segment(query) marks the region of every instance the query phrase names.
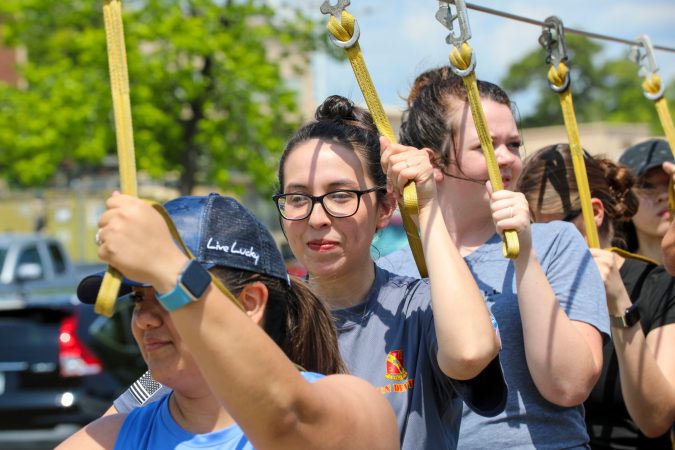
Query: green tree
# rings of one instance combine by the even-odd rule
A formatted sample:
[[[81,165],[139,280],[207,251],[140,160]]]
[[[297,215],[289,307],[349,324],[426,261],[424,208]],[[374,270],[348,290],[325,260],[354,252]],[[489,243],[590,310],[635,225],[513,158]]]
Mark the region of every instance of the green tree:
[[[213,183],[225,187],[234,173],[246,173],[262,192],[272,190],[272,172],[285,141],[301,119],[297,102],[298,93],[284,82],[279,65],[290,53],[306,55],[323,44],[323,31],[299,11],[287,11],[282,16],[259,0],[129,0],[124,2],[124,18],[137,165],[157,179],[170,172],[180,173],[180,190],[187,195],[197,183]],[[25,85],[18,88],[0,84],[0,174],[12,183],[23,185],[43,184],[58,171],[81,173],[99,164],[105,156],[116,152],[102,10],[103,1],[3,0],[0,5],[5,45],[23,47],[28,60],[18,68]],[[292,67],[297,73],[305,65]]]
[[[596,41],[577,35],[567,35],[567,43],[572,91],[576,117],[579,123],[596,121],[615,122],[641,122],[650,124],[655,133],[663,133],[653,102],[644,97],[641,87],[641,80],[638,74],[638,66],[626,57],[606,61],[602,55],[603,47]],[[532,51],[510,66],[501,84],[512,94],[530,90],[535,92],[536,98],[534,110],[529,114],[522,117],[522,125],[527,127],[563,124],[563,119],[558,96],[549,88],[547,76],[549,65],[545,63],[546,51],[540,47]],[[675,94],[675,80],[672,80],[666,91],[671,105]]]

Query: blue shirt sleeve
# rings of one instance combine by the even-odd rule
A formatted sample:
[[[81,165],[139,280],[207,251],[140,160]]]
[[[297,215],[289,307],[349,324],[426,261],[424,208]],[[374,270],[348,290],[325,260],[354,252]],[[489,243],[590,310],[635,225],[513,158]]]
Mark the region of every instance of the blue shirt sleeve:
[[[533,224],[533,241],[535,245],[535,250],[552,288],[561,306],[571,320],[584,322],[593,326],[607,337],[609,336],[609,320],[606,302],[606,295],[603,282],[594,260],[583,238],[574,225],[564,222],[555,221],[542,225]]]

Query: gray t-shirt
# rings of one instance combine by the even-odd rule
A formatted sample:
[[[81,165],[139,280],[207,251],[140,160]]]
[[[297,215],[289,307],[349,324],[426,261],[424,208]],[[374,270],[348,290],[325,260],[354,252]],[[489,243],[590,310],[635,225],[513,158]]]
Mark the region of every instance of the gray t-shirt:
[[[350,373],[366,380],[377,387],[389,401],[395,412],[401,436],[402,449],[456,449],[463,400],[480,415],[495,416],[505,407],[507,390],[499,361],[497,357],[476,378],[466,381],[455,381],[444,375],[438,365],[436,355],[438,350],[428,281],[395,275],[376,267],[375,280],[365,302],[357,306],[333,311],[338,331],[338,342],[341,354]],[[128,411],[139,405],[139,397],[145,398],[144,402],[157,400],[171,390],[162,386],[152,395],[138,395],[148,384],[147,377],[144,384],[139,380],[114,402],[118,411]]]
[[[502,343],[501,361],[509,388],[507,404],[503,413],[491,418],[484,418],[465,408],[461,424],[459,449],[506,448],[534,448],[542,449],[587,448],[589,439],[585,428],[583,406],[564,408],[550,403],[539,394],[530,375],[525,357],[522,326],[516,292],[514,262],[503,257],[501,239],[497,234],[469,255],[465,259],[487,301],[491,312],[498,322]],[[610,332],[603,282],[583,239],[573,224],[561,222],[532,225],[532,238],[537,257],[561,306],[570,319],[591,324],[606,335]],[[410,250],[405,249],[377,260],[377,264],[390,270],[413,275],[417,272]]]
[[[354,307],[333,311],[337,326],[340,351],[349,371],[375,385],[386,397],[395,411],[401,435],[402,449],[437,449],[456,448],[462,404],[459,394],[479,415],[494,416],[504,409],[506,390],[498,357],[476,378],[462,382],[450,379],[439,368],[436,357],[438,349],[428,281],[398,276],[377,267],[375,281],[365,302]]]

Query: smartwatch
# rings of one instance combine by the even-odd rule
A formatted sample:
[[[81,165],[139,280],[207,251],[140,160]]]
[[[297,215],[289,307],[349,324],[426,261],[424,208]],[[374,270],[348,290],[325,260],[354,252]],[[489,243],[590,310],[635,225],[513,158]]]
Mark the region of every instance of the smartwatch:
[[[204,293],[211,282],[211,275],[200,263],[195,260],[190,260],[182,270],[178,277],[176,287],[168,293],[156,296],[159,303],[169,312],[173,311],[191,302],[199,299]]]
[[[639,322],[640,318],[639,309],[638,311],[637,303],[633,303],[629,308],[627,308],[622,316],[614,316],[610,315],[610,323],[612,327],[619,328],[629,328],[633,326]]]

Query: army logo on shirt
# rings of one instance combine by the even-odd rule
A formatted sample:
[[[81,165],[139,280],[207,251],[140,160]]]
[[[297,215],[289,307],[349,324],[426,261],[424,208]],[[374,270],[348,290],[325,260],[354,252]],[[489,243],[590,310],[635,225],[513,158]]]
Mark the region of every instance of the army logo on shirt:
[[[408,377],[408,374],[404,367],[403,356],[402,350],[395,350],[389,352],[386,359],[386,371],[385,378],[393,380],[402,380]]]

